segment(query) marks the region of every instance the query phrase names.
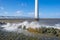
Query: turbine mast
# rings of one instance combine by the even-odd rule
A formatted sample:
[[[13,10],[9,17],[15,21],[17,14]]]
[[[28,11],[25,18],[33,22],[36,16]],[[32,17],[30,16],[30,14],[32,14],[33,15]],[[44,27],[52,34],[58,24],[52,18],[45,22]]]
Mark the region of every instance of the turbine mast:
[[[39,9],[38,4],[38,0],[35,0],[35,20],[37,20],[38,22],[39,18],[39,10],[38,7]]]

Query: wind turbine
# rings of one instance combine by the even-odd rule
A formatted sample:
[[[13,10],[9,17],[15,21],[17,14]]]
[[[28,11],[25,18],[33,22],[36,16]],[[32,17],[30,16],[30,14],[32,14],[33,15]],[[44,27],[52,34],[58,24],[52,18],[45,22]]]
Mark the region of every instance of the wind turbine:
[[[39,11],[38,0],[35,0],[35,20],[38,21],[39,19]]]

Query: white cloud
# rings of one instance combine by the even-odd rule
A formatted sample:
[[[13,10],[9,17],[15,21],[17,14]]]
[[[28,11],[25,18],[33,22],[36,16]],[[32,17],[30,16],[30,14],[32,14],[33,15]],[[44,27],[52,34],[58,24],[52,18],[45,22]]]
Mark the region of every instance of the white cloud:
[[[18,3],[18,6],[22,7],[26,7],[27,5],[27,3],[25,3],[21,2],[23,3]]]
[[[0,7],[1,10],[4,10],[4,7]]]
[[[17,13],[18,14],[22,13],[23,12],[19,10],[15,12]]]
[[[22,5],[23,7],[28,5],[25,3],[21,3],[21,7]]]
[[[5,10],[4,14],[8,14],[7,10],[6,12]]]
[[[0,16],[8,16],[8,12],[6,11],[4,11],[0,13]]]
[[[34,17],[34,12],[29,12],[27,13],[23,11],[17,10],[19,11],[17,11],[13,14],[16,16],[21,16],[30,17]]]
[[[15,12],[14,15],[15,16],[22,16],[23,15],[23,11],[22,11],[19,10]]]
[[[35,16],[34,12],[29,12],[27,15],[30,17],[34,17]]]
[[[26,13],[24,12],[20,15],[28,17],[34,17],[34,12],[30,12]]]
[[[43,15],[40,11],[39,13],[39,16]]]

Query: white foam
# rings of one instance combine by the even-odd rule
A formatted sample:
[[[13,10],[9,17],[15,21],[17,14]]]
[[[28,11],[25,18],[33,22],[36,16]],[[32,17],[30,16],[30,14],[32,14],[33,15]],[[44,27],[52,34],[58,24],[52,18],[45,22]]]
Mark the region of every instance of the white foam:
[[[60,29],[60,24],[56,24],[53,26],[45,25],[41,25],[37,22],[31,22],[25,21],[21,23],[8,23],[5,25],[0,26],[3,27],[3,30],[10,31],[17,31],[21,29],[23,29],[24,25],[26,28],[26,29],[30,27],[35,29],[36,28],[46,27],[47,28],[55,28]],[[22,28],[19,28],[20,27]]]
[[[8,27],[12,24],[8,23],[7,24],[0,26],[3,27]]]
[[[29,27],[34,28],[39,28],[40,26],[38,22],[31,22],[29,26]]]

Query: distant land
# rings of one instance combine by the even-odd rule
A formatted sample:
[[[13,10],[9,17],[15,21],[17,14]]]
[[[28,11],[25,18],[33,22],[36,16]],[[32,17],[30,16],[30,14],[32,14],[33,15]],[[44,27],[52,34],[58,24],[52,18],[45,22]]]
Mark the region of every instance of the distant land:
[[[32,18],[33,17],[28,17],[16,16],[0,16],[0,20],[3,19],[36,19],[34,17]],[[53,19],[60,19],[60,18],[38,18],[41,19],[50,19],[48,20]]]
[[[13,22],[11,23],[15,22],[14,23],[18,22],[29,21],[35,21],[35,18],[27,17],[15,16],[0,16],[0,22]],[[42,21],[45,23],[47,22],[51,22],[52,21],[54,23],[59,21],[60,23],[59,19],[60,21],[60,18],[39,18],[39,21]],[[40,23],[41,23],[42,22],[40,22]]]

